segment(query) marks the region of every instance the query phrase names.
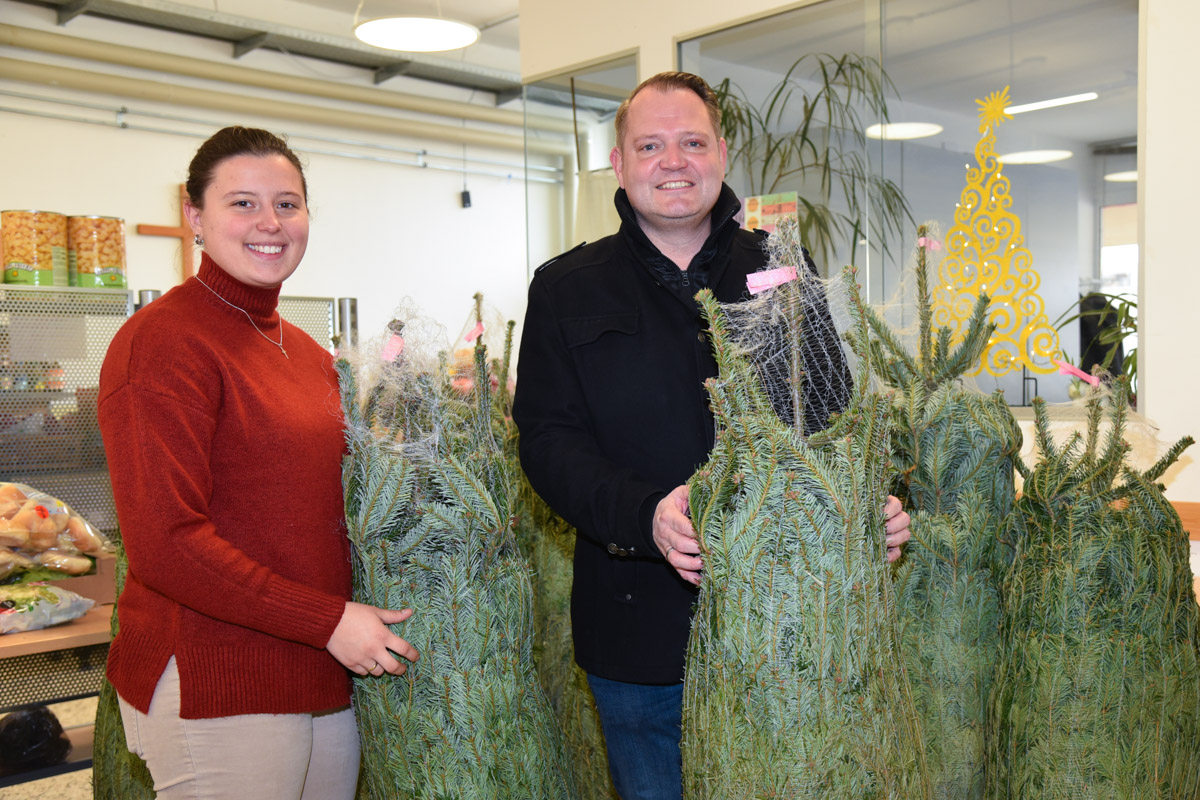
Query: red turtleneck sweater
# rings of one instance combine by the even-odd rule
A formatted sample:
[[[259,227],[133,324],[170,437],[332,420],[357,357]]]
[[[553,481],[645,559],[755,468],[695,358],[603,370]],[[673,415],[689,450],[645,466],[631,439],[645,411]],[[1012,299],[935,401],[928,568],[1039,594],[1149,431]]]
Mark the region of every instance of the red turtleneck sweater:
[[[129,569],[118,607],[120,630],[109,651],[108,676],[120,696],[145,713],[169,657],[176,656],[182,691],[181,717],[201,718],[253,713],[300,713],[332,709],[349,703],[349,674],[324,648],[350,597],[351,575],[342,496],[343,421],[332,358],[304,332],[284,321],[282,332],[286,356],[254,328],[245,313],[220,301],[213,292],[246,311],[266,337],[279,338],[278,291],[238,283],[205,255],[198,275],[213,291],[192,278],[135,314],[119,331],[107,352],[100,379],[99,416]]]

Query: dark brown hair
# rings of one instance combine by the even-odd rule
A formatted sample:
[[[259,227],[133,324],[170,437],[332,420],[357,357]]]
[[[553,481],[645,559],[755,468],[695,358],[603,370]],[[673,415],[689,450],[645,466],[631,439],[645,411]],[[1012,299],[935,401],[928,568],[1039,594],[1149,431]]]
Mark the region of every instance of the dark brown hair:
[[[691,73],[683,72],[661,72],[643,81],[619,107],[616,113],[615,120],[617,146],[622,147],[625,133],[628,111],[631,101],[643,90],[652,88],[664,93],[675,90],[689,90],[694,92],[704,103],[714,129],[719,137],[720,133],[721,112],[716,94],[704,79]]]
[[[263,157],[280,154],[295,166],[300,175],[306,203],[308,198],[306,178],[300,160],[284,139],[262,129],[230,126],[216,132],[200,146],[190,163],[186,187],[190,203],[198,209],[203,209],[203,195],[212,181],[216,169],[221,162],[240,155]]]

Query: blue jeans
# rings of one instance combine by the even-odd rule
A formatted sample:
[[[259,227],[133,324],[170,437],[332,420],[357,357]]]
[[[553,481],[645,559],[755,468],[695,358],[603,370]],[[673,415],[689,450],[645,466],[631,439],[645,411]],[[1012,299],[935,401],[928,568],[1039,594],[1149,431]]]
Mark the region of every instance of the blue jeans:
[[[587,678],[595,699],[604,734],[611,775],[616,789],[622,800],[682,800],[681,754],[680,747],[683,685],[646,685],[615,681],[588,674]]]

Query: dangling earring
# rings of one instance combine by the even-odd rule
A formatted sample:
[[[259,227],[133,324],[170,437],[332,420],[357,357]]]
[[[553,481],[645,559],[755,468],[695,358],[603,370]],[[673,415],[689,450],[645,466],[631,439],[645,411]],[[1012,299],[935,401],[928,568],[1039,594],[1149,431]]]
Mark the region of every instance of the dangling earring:
[[[204,240],[200,234],[195,234],[194,238],[194,242],[196,246],[204,246],[205,243]]]

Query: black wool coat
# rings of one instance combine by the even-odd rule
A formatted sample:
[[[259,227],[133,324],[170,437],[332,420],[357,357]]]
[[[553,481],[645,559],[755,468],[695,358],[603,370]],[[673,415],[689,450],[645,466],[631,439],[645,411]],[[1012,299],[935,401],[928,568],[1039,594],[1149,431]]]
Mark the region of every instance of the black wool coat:
[[[623,189],[617,192],[616,203],[623,221],[619,233],[574,249],[539,269],[531,283],[519,357],[513,417],[519,429],[521,463],[535,491],[578,531],[571,610],[576,661],[587,671],[608,679],[645,684],[680,682],[696,590],[674,572],[652,541],[651,523],[656,504],[706,461],[716,433],[704,382],[718,373],[700,310],[692,296],[705,283],[726,304],[747,298],[746,276],[766,265],[765,234],[740,230],[733,217],[741,204],[726,185],[712,213],[712,233],[685,273],[662,255],[641,230]]]

